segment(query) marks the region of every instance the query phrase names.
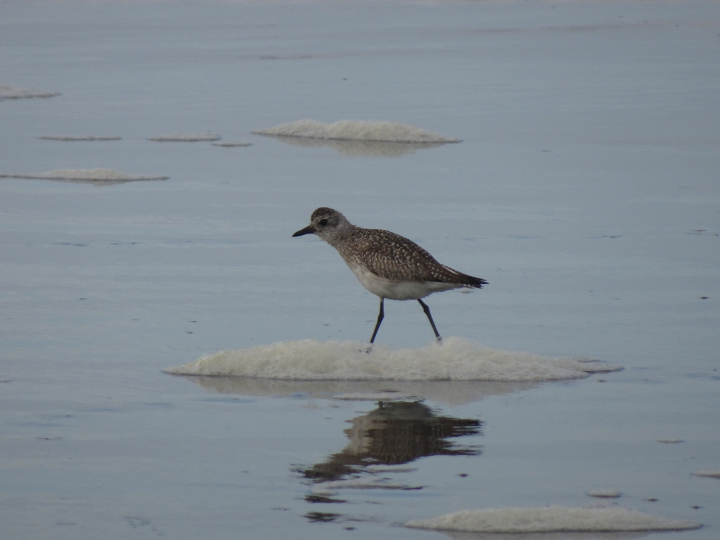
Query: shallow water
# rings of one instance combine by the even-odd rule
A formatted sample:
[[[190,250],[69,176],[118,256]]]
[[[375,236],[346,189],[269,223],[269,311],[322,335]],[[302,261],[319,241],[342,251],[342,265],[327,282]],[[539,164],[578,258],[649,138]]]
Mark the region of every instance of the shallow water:
[[[698,531],[646,534],[645,538],[717,539],[720,479],[692,474],[720,469],[718,345],[720,154],[718,82],[720,15],[715,2],[293,2],[55,2],[42,5],[14,0],[0,6],[0,84],[60,96],[0,100],[0,174],[102,169],[170,178],[166,180],[107,184],[0,178],[0,426],[0,528],[9,538],[56,539],[85,537],[262,538],[288,536],[307,538],[447,538],[446,533],[407,529],[401,524],[465,509],[594,505],[590,492],[622,492],[608,503],[662,517],[704,523]],[[330,343],[368,340],[377,316],[377,299],[361,287],[333,249],[314,238],[291,238],[318,205],[336,207],[357,225],[389,229],[420,243],[443,263],[488,280],[490,285],[470,295],[450,291],[427,298],[440,332],[494,349],[551,357],[589,357],[625,367],[623,371],[563,382],[391,381],[289,381],[230,377],[176,377],[161,372],[213,353],[309,339]],[[293,145],[250,132],[306,118],[329,123],[350,119],[400,122],[464,141],[436,147],[372,143]],[[389,302],[377,342],[397,350],[422,349],[434,338],[426,318],[415,302]],[[214,134],[249,147],[217,147],[208,142],[154,142],[147,139],[170,134]],[[352,479],[408,489],[340,488],[335,495],[318,494],[317,482]],[[391,406],[339,396],[408,395]],[[42,136],[106,136],[120,140],[57,141]],[[371,464],[402,467],[373,472]]]

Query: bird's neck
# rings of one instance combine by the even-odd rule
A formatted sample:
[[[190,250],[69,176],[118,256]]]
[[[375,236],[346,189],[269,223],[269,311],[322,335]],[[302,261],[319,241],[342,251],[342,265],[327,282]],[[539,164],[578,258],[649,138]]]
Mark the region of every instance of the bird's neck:
[[[347,245],[349,239],[359,228],[349,223],[344,223],[337,227],[329,234],[324,235],[323,239],[339,251],[342,251],[341,247]]]

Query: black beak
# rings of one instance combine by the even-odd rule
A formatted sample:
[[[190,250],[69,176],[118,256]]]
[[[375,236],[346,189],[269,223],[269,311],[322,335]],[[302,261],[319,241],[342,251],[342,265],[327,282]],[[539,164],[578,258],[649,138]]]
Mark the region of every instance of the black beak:
[[[296,237],[308,234],[312,234],[316,232],[316,230],[313,225],[310,225],[306,227],[305,228],[298,231],[293,234],[292,237]]]

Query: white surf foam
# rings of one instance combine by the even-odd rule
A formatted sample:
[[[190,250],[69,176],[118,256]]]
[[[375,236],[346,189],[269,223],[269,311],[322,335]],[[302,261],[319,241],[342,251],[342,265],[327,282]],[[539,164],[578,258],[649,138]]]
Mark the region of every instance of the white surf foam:
[[[82,136],[60,135],[55,136],[39,136],[36,138],[43,140],[49,140],[69,142],[78,141],[112,141],[121,140],[121,136]]]
[[[720,470],[715,469],[717,470],[700,470],[693,473],[693,475],[701,477],[705,477],[716,478],[720,479]]]
[[[464,510],[425,520],[416,520],[405,523],[407,527],[424,529],[492,533],[541,533],[564,532],[615,532],[687,530],[701,528],[701,524],[689,521],[658,517],[619,507],[597,508],[570,508],[558,506],[536,508],[508,508],[477,510]]]
[[[15,88],[7,85],[0,84],[0,101],[7,99],[39,98],[50,98],[61,94],[57,92],[43,92],[31,91],[19,88]]]
[[[110,183],[149,180],[167,180],[168,176],[131,175],[110,169],[100,168],[93,169],[67,169],[55,170],[43,173],[19,174],[1,173],[0,177],[7,178],[34,179],[97,182],[105,182]]]
[[[522,381],[544,381],[582,378],[599,370],[618,370],[623,368],[586,360],[553,359],[529,353],[497,350],[481,346],[459,337],[449,337],[440,344],[434,343],[418,349],[395,349],[381,345],[370,348],[367,343],[351,341],[328,341],[306,340],[278,343],[239,350],[228,350],[205,356],[193,362],[166,370],[168,374],[187,375],[235,376],[292,380],[395,380],[418,381],[443,380]]]
[[[215,141],[220,140],[221,136],[212,133],[198,134],[190,134],[176,133],[169,135],[150,138],[147,140],[158,142],[192,142]]]
[[[285,137],[335,140],[371,141],[382,142],[409,143],[453,143],[462,142],[458,139],[450,138],[410,125],[386,121],[373,121],[343,120],[330,124],[324,123],[309,119],[305,119],[265,129],[253,131],[252,134]]]

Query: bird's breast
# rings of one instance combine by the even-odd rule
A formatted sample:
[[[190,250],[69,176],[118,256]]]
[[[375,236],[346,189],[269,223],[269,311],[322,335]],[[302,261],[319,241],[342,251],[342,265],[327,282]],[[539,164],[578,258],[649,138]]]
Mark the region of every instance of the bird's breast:
[[[373,273],[361,266],[350,266],[351,269],[361,283],[366,289],[379,297],[394,300],[410,300],[423,298],[434,292],[444,291],[460,287],[460,285],[456,284],[437,282],[429,282],[397,281],[384,278]]]

